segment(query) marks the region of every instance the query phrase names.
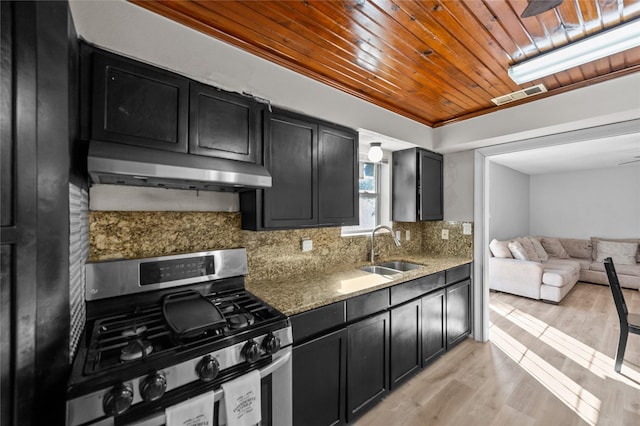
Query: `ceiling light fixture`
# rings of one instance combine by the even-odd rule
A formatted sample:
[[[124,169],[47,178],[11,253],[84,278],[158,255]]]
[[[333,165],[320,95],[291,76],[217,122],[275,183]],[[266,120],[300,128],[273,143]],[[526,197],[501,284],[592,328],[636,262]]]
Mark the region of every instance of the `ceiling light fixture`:
[[[367,155],[369,160],[373,162],[379,162],[382,160],[383,156],[383,152],[381,148],[381,142],[374,142],[370,143],[370,148]]]
[[[510,67],[508,73],[511,79],[518,84],[524,83],[599,59],[629,49],[640,46],[640,18],[567,45]]]

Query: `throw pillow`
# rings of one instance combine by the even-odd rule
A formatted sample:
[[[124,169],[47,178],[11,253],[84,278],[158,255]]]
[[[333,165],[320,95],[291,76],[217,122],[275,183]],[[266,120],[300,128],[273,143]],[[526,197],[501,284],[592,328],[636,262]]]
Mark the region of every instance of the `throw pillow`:
[[[604,262],[604,258],[611,257],[613,260],[614,264],[627,265],[636,265],[636,260],[635,258],[638,247],[638,243],[604,241],[602,240],[598,242],[598,252],[596,262]]]
[[[592,251],[592,260],[596,261],[597,257],[597,246],[599,241],[625,242],[630,243],[638,243],[638,249],[636,253],[636,263],[640,263],[640,239],[634,239],[636,238],[628,239],[619,239],[605,238],[591,237]]]
[[[561,244],[558,238],[543,237],[541,241],[543,247],[549,256],[553,257],[562,258],[569,258],[567,253]]]
[[[531,242],[538,256],[542,262],[549,260],[549,256],[540,242],[537,238],[533,237],[528,237],[528,238]]]
[[[528,237],[521,237],[516,239],[522,246],[526,252],[528,260],[534,261],[536,262],[540,262],[541,260],[534,248],[533,245]]]
[[[509,241],[500,241],[493,239],[489,245],[490,250],[494,257],[501,258],[513,258],[511,252],[508,247]]]
[[[527,258],[527,253],[519,241],[512,241],[508,243],[508,247],[512,254],[515,259],[522,260],[529,260],[528,256]]]

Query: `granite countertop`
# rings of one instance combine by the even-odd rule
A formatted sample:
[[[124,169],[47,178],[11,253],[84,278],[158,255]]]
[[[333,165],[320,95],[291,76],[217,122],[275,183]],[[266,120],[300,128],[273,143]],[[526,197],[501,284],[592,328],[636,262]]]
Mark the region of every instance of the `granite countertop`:
[[[379,262],[398,260],[425,265],[421,268],[401,273],[387,277],[362,271],[358,268],[368,265],[368,261],[354,265],[341,265],[329,271],[313,272],[288,276],[277,279],[246,283],[246,289],[286,315],[290,316],[339,301],[435,273],[468,263],[472,262],[472,258],[448,256],[411,255],[399,258],[391,258],[377,261]]]

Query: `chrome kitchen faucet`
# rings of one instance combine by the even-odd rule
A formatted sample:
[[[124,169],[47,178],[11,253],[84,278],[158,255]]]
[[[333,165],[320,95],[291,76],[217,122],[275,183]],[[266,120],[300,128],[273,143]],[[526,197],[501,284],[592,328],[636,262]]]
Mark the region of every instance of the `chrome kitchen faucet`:
[[[376,232],[380,229],[387,229],[390,233],[397,247],[400,247],[400,242],[396,237],[393,230],[388,226],[384,225],[377,225],[373,230],[371,234],[371,261],[372,265],[373,265],[375,261],[374,242],[374,237]]]

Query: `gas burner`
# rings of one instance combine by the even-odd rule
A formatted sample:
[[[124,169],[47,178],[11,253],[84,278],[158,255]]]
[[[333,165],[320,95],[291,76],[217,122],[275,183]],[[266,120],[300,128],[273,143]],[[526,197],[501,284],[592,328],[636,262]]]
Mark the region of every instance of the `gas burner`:
[[[226,317],[229,328],[233,330],[246,327],[254,324],[255,320],[254,316],[248,313],[241,313],[235,314]]]
[[[130,328],[126,329],[122,331],[121,335],[124,337],[135,337],[139,336],[147,330],[147,327],[144,325],[138,326],[134,325]]]
[[[120,360],[123,361],[130,361],[139,359],[147,356],[152,353],[153,349],[153,345],[149,341],[142,339],[137,338],[130,341],[126,346],[121,349]]]
[[[221,313],[225,315],[233,313],[235,311],[239,310],[239,308],[235,303],[232,303],[228,304],[223,304],[219,306]]]

